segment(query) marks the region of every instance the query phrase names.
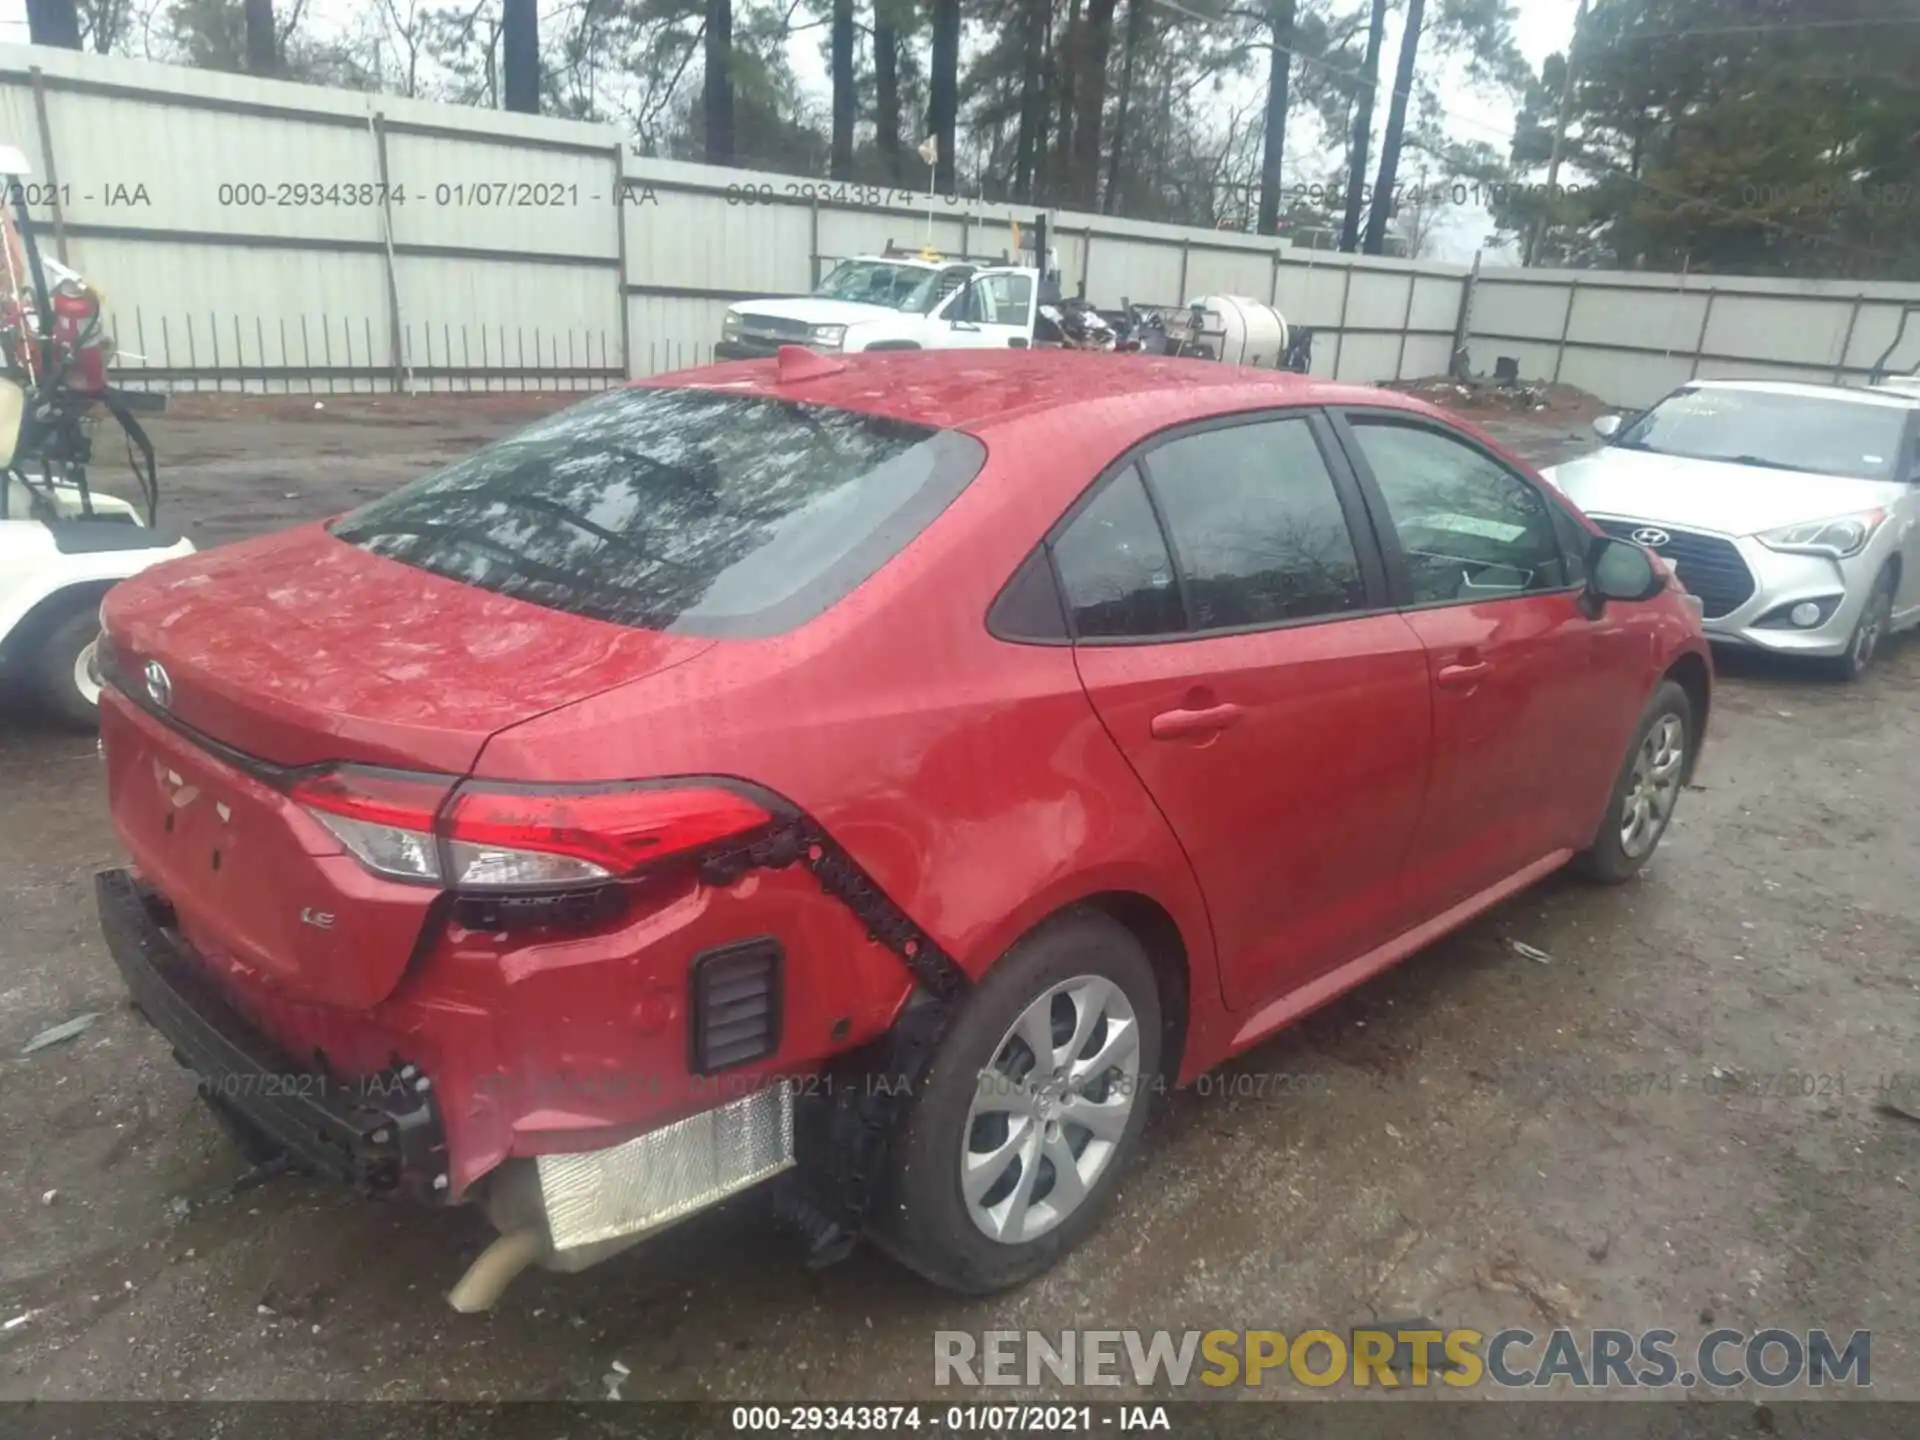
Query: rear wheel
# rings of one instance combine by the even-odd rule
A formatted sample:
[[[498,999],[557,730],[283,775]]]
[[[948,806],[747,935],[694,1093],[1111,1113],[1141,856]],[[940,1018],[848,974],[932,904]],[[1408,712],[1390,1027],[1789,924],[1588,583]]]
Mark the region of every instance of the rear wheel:
[[[94,646],[99,630],[95,610],[84,605],[75,607],[59,619],[43,639],[32,663],[33,685],[43,706],[62,724],[75,729],[92,729],[98,722],[99,683],[93,667]]]
[[[1661,683],[1634,734],[1597,834],[1587,849],[1576,856],[1573,865],[1582,875],[1602,883],[1621,883],[1635,875],[1652,856],[1668,826],[1687,777],[1694,735],[1692,705],[1684,688],[1670,679]]]
[[[1859,680],[1878,656],[1890,630],[1897,578],[1893,568],[1887,567],[1881,571],[1850,637],[1846,652],[1832,663],[1832,670],[1836,678],[1846,681]]]
[[[875,1231],[882,1248],[935,1283],[963,1293],[988,1293],[1021,1283],[1051,1266],[1095,1228],[1144,1129],[1150,1097],[1159,1084],[1161,1010],[1153,967],[1133,934],[1105,914],[1087,910],[1062,915],[1020,942],[994,967],[956,1016],[897,1133]]]

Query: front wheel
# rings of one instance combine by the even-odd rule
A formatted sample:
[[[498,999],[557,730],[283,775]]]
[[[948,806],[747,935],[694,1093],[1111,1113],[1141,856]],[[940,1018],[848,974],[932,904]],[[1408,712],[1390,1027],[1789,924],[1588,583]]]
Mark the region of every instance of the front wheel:
[[[1588,878],[1608,884],[1621,883],[1635,875],[1651,857],[1668,827],[1689,773],[1694,732],[1691,700],[1682,686],[1669,679],[1659,686],[1634,734],[1599,828],[1589,847],[1574,858],[1574,867]]]
[[[100,631],[95,610],[82,606],[65,615],[45,636],[32,662],[34,687],[43,706],[59,723],[79,731],[97,726],[100,688],[94,665],[94,645]]]
[[[1056,917],[1016,944],[969,997],[942,1042],[894,1139],[874,1236],[885,1250],[936,1284],[962,1293],[985,1294],[1017,1285],[1050,1267],[1094,1229],[1137,1145],[1160,1074],[1161,1014],[1155,973],[1133,933],[1100,911],[1081,910]]]
[[[1832,662],[1832,670],[1836,678],[1846,681],[1860,680],[1877,658],[1891,628],[1897,576],[1890,566],[1881,571],[1850,637],[1846,652]]]

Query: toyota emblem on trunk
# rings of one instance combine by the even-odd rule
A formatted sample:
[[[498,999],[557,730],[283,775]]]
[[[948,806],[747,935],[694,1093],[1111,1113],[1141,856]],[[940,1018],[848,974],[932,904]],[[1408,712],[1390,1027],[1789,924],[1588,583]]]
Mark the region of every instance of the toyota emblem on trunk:
[[[1668,543],[1671,538],[1670,533],[1656,527],[1643,527],[1632,532],[1631,537],[1634,541],[1650,548],[1658,548]]]
[[[172,695],[171,680],[166,670],[159,662],[150,660],[144,667],[145,684],[148,695],[155,705],[163,709],[170,707]]]

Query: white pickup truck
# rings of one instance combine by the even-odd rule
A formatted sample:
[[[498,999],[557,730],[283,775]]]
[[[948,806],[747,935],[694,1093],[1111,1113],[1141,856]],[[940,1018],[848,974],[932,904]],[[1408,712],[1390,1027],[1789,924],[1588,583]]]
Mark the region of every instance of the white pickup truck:
[[[1035,267],[988,263],[890,247],[885,253],[841,259],[810,296],[737,302],[728,309],[714,356],[719,360],[771,357],[781,345],[796,344],[823,351],[846,352],[915,349],[1028,348],[1033,345],[1041,291],[1039,271]]]

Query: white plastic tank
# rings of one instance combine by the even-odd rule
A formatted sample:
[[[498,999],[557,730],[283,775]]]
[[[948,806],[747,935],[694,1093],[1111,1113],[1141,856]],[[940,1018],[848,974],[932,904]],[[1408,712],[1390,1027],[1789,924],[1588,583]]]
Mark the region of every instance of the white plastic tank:
[[[1200,333],[1195,338],[1212,352],[1214,358],[1226,363],[1265,368],[1280,368],[1288,348],[1288,327],[1280,312],[1271,305],[1243,296],[1209,295],[1189,301],[1189,310],[1197,313]]]

